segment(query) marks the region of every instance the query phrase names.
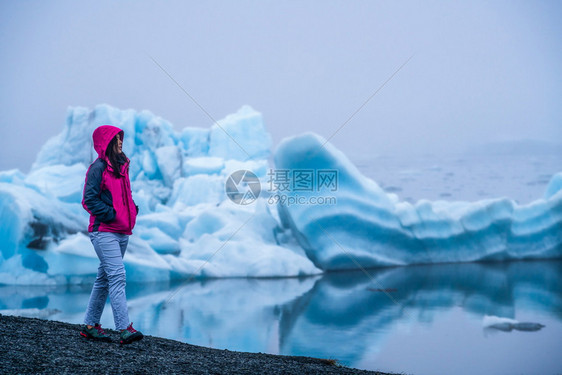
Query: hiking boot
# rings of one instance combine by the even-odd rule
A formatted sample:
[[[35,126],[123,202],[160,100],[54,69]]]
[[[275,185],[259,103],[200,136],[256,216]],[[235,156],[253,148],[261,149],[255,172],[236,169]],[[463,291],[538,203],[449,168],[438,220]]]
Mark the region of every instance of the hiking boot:
[[[144,337],[142,333],[136,330],[132,327],[132,323],[131,322],[127,328],[127,329],[121,331],[120,336],[120,344],[129,344],[135,341],[141,340]]]
[[[80,335],[88,339],[90,339],[98,341],[110,342],[112,341],[110,337],[105,333],[100,324],[96,324],[91,328],[89,330],[87,326],[83,327],[85,328],[80,332]]]

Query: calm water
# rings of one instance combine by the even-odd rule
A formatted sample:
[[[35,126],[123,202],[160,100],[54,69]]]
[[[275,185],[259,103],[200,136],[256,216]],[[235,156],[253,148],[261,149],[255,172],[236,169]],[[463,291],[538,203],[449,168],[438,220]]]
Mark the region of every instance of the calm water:
[[[347,365],[359,368],[417,374],[554,374],[562,372],[562,261],[530,261],[526,262],[431,265],[368,270],[369,276],[361,272],[334,273],[319,277],[299,279],[225,279],[176,285],[162,284],[127,285],[131,319],[139,329],[148,334],[170,338],[198,345],[242,351],[334,358]],[[81,324],[89,293],[89,287],[12,287],[0,287],[0,313],[13,313]],[[532,332],[514,330],[509,332],[482,326],[485,315],[490,315],[543,324],[545,328]],[[108,304],[102,320],[104,326],[113,327],[111,310]]]

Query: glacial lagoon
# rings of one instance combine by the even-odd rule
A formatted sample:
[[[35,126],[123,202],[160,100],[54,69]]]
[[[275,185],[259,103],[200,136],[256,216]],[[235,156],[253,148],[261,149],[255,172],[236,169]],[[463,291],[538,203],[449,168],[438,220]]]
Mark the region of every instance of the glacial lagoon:
[[[408,374],[562,374],[561,340],[562,334],[562,260],[557,260],[417,265],[371,269],[353,272],[337,272],[298,278],[227,278],[154,283],[128,283],[127,290],[131,319],[137,328],[147,334],[205,346],[231,350],[332,358],[352,367]],[[395,194],[406,202],[414,203],[421,199],[453,201],[471,201],[507,197],[523,205],[542,197],[553,174],[560,171],[562,155],[558,153],[535,155],[521,154],[444,157],[429,155],[422,157],[373,157],[353,159],[361,173],[377,182],[386,192]],[[98,265],[90,243],[84,235],[84,241],[73,243],[66,247],[81,256],[79,285],[37,286],[0,286],[0,313],[81,323],[93,281],[88,278]],[[245,239],[245,245],[257,254],[270,251],[273,265],[280,265],[281,247],[267,247],[253,231]],[[78,171],[73,195],[63,196],[64,200],[79,202],[84,172]],[[52,262],[61,273],[76,272],[76,258],[69,257],[67,262]],[[101,323],[105,327],[114,328],[109,303]],[[145,279],[150,275],[137,268],[138,274],[128,273],[128,281]],[[222,189],[225,180],[210,171],[210,178]],[[140,225],[132,240],[139,242],[143,233]],[[1,243],[8,254],[13,254],[11,242]],[[135,257],[134,251],[144,247],[130,245],[128,256]],[[232,259],[225,256],[231,268],[240,271]],[[7,171],[5,178],[26,177]],[[75,180],[61,179],[59,183],[65,186]],[[40,174],[36,176],[41,186],[47,186]],[[199,196],[185,195],[190,199],[199,203]],[[214,253],[218,245],[209,247]]]
[[[562,260],[494,263],[441,264],[371,269],[362,271],[330,273],[320,276],[300,278],[194,280],[181,283],[129,283],[127,287],[131,321],[145,334],[164,337],[198,345],[230,350],[319,357],[336,359],[345,365],[365,369],[416,374],[553,374],[562,372],[560,349],[562,333]],[[75,286],[0,286],[0,313],[37,317],[81,324],[90,292],[90,284]],[[491,317],[535,324],[531,330],[485,326],[485,321]],[[101,322],[104,327],[114,328],[111,309],[108,303]]]

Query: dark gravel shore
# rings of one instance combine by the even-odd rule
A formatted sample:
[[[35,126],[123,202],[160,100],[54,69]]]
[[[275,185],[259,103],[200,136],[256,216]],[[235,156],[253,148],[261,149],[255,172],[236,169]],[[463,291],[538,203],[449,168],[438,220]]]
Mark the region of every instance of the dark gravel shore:
[[[39,319],[0,315],[0,374],[83,374],[87,373],[104,374],[293,374],[386,374],[378,372],[359,370],[340,366],[329,360],[303,357],[237,352],[207,348],[156,337],[147,336],[141,341],[125,346],[119,345],[116,341],[112,343],[95,342],[84,339],[79,334],[81,325]],[[118,336],[117,331],[105,330],[116,340]]]

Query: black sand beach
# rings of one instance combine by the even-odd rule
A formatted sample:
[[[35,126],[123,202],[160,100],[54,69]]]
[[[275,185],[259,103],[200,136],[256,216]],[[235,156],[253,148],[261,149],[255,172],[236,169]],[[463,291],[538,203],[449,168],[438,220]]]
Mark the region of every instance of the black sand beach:
[[[313,374],[370,374],[389,375],[381,372],[360,370],[341,366],[332,360],[292,356],[285,356],[257,353],[247,353],[207,348],[162,338],[147,336],[141,341],[122,346],[117,343],[118,332],[111,330],[106,330],[115,340],[111,343],[95,342],[84,339],[79,334],[81,325],[39,319],[0,315],[0,374],[158,374],[286,374],[290,375]]]

